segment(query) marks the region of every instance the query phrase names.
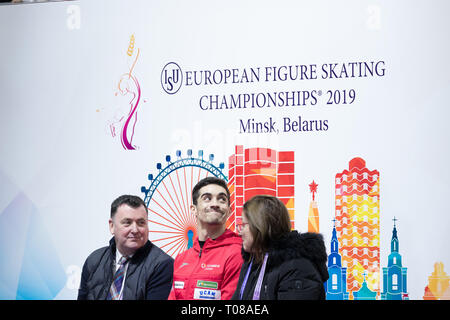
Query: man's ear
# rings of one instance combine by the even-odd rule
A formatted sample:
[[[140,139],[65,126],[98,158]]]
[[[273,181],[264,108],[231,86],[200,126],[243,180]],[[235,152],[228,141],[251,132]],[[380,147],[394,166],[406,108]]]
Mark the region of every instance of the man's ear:
[[[195,205],[193,204],[190,205],[190,210],[191,214],[195,216],[196,218],[197,216],[197,209]]]
[[[112,235],[114,235],[114,224],[112,219],[113,218],[109,219],[109,228]]]

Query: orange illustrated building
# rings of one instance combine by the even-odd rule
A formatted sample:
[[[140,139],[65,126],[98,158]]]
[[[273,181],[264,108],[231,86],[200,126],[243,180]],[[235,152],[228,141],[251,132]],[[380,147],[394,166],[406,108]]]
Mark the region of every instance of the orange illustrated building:
[[[228,227],[232,230],[236,230],[236,223],[239,223],[242,215],[242,208],[244,203],[251,198],[256,195],[264,194],[276,196],[286,205],[290,215],[292,228],[294,228],[294,165],[294,151],[278,151],[268,148],[249,148],[245,149],[241,144],[235,147],[235,153],[229,157],[229,166],[228,185],[230,192],[230,198],[232,213],[228,221]]]
[[[315,201],[315,195],[317,192],[318,183],[317,185],[314,180],[313,180],[311,184],[309,185],[311,193],[312,193],[312,201],[310,202],[308,216],[308,232],[318,233],[320,232],[319,225],[319,214],[317,201]]]
[[[450,276],[448,276],[444,270],[444,264],[441,262],[439,262],[434,264],[434,270],[431,276],[428,277],[428,284],[425,288],[425,292],[423,298],[425,300],[450,300]]]
[[[343,267],[347,267],[347,291],[356,292],[360,290],[366,273],[367,288],[376,293],[379,298],[380,288],[380,186],[379,180],[380,176],[379,171],[366,168],[366,163],[362,158],[356,157],[349,162],[349,169],[335,175],[335,214],[337,235],[343,261]],[[350,294],[349,299],[355,298]]]

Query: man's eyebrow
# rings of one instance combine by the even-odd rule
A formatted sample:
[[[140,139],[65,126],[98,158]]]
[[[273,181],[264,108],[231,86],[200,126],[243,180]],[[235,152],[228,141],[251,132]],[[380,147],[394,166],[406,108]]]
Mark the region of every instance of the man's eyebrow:
[[[200,197],[202,197],[206,195],[207,196],[211,196],[211,193],[206,192],[200,195]]]
[[[208,192],[206,192],[200,195],[200,197],[202,197],[206,195],[207,196],[212,196],[212,194]],[[221,193],[217,194],[217,196],[223,196],[227,197],[227,194],[223,192],[219,192]]]

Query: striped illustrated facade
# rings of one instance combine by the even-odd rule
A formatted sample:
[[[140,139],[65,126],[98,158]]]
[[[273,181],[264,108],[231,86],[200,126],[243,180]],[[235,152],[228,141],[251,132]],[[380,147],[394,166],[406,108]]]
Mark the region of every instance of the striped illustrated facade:
[[[379,183],[380,173],[376,170],[369,170],[362,158],[356,157],[349,162],[349,168],[335,175],[335,209],[336,228],[340,251],[343,259],[342,266],[347,268],[347,290],[352,293],[359,291],[364,280],[370,290],[374,291],[379,297],[380,289],[380,196]],[[350,295],[350,299],[355,297]]]
[[[295,197],[294,178],[295,168],[293,151],[278,151],[267,148],[249,148],[245,149],[242,145],[235,146],[235,153],[229,157],[229,166],[228,185],[230,192],[230,200],[232,213],[227,224],[228,228],[235,230],[236,223],[239,223],[242,215],[242,207],[245,202],[254,196],[264,194],[276,196],[286,205],[290,215],[292,228],[294,228],[295,213],[294,208],[294,195]]]

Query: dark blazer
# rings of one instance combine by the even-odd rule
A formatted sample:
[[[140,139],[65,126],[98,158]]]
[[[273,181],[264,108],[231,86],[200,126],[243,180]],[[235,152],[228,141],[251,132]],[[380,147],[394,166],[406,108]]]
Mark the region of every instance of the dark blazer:
[[[171,290],[173,275],[173,259],[159,248],[149,241],[145,245],[136,251],[130,261],[127,269],[123,292],[123,300],[166,300]],[[101,248],[93,252],[86,260],[83,267],[80,286],[78,294],[78,300],[103,300],[107,297],[113,278],[113,274],[115,267],[115,263],[116,247],[114,238],[111,238],[109,246]]]
[[[326,264],[327,258],[325,246],[321,234],[307,233],[300,234],[296,231],[293,231],[288,234],[279,240],[272,242],[268,251],[269,255],[265,273],[261,287],[260,300],[321,300],[325,299],[324,283],[328,278],[328,272]],[[253,265],[246,285],[244,289],[242,300],[252,300],[254,291],[261,267],[261,265]],[[245,261],[242,267],[237,288],[232,298],[234,300],[239,300],[241,288],[250,263],[250,255],[242,250],[244,261]]]

